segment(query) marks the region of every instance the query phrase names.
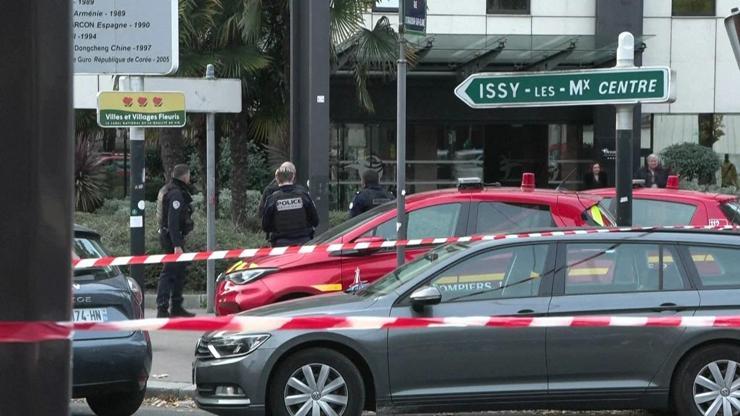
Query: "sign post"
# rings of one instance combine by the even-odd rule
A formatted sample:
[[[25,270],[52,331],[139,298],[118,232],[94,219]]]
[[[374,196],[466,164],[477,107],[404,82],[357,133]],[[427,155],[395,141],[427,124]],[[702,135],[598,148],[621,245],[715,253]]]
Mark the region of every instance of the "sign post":
[[[471,75],[454,89],[455,95],[470,107],[480,109],[588,105],[615,105],[617,110],[616,128],[617,154],[616,188],[618,205],[617,220],[619,226],[630,226],[632,221],[632,138],[634,105],[641,103],[662,103],[675,101],[675,75],[669,67],[634,67],[634,36],[628,32],[622,32],[619,37],[616,66],[612,68],[524,73],[481,73]]]
[[[211,112],[206,114],[206,133],[207,145],[206,158],[207,176],[206,180],[207,222],[207,251],[214,251],[216,247],[215,222],[216,208],[215,177],[215,113]],[[214,312],[215,291],[215,260],[207,260],[207,312],[210,313]],[[208,64],[205,78],[209,80],[215,80],[215,69],[212,64]]]
[[[396,188],[397,210],[397,222],[396,226],[397,230],[397,240],[401,241],[406,239],[405,191],[406,145],[406,77],[407,61],[405,57],[404,20],[405,12],[404,14],[406,0],[401,0],[399,4],[399,57],[397,63],[397,143],[396,147],[397,167],[397,184]],[[397,248],[397,265],[400,266],[404,264],[405,260],[405,249],[400,244]]]
[[[634,104],[622,104],[616,106],[616,186],[617,220],[619,226],[632,226],[632,188],[633,160],[631,156],[633,144],[633,124]],[[616,68],[634,68],[634,36],[628,32],[624,32],[619,35]]]
[[[407,226],[405,210],[406,160],[406,80],[408,63],[405,54],[405,34],[422,35],[426,34],[426,0],[400,0],[399,5],[399,55],[397,73],[397,143],[396,147],[397,165],[397,226],[397,240],[405,240],[407,235]],[[404,246],[397,246],[397,266],[403,265],[405,261],[405,250]]]

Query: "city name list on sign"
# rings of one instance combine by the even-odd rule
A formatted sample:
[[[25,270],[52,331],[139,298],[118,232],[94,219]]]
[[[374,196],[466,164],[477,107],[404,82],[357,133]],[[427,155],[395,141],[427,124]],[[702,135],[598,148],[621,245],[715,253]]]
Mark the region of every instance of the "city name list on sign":
[[[161,75],[173,73],[178,69],[178,25],[177,0],[71,0],[73,4],[73,14],[74,72],[78,74],[104,74]]]
[[[529,73],[482,73],[472,75],[455,88],[455,94],[470,107],[479,108],[580,105],[652,103],[671,101],[671,86],[673,75],[668,67],[644,67],[630,69],[606,69]]]

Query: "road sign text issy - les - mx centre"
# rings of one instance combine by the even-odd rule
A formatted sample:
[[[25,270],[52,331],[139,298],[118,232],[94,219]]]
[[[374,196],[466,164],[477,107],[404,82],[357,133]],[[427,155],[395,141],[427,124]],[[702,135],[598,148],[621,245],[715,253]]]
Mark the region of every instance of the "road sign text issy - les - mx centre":
[[[664,102],[670,100],[672,75],[668,68],[660,67],[645,68],[572,71],[520,74],[516,73],[484,73],[471,75],[455,89],[455,93],[460,99],[473,108],[486,108],[528,106],[547,106],[601,104],[627,104],[641,102]]]

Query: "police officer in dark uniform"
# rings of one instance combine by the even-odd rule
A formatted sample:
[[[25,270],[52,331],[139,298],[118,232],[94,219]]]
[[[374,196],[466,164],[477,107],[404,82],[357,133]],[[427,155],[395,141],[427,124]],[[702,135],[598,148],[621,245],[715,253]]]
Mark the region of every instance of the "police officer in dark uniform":
[[[190,174],[189,167],[183,163],[174,167],[171,181],[160,189],[157,200],[157,212],[159,224],[159,237],[161,246],[165,253],[172,254],[178,254],[183,253],[184,241],[187,234],[193,230],[190,182]],[[158,311],[157,317],[167,317],[171,316],[186,317],[191,317],[195,315],[189,312],[182,307],[183,298],[182,293],[185,281],[187,263],[181,262],[173,262],[164,264],[159,280],[156,302]],[[170,299],[172,308],[169,310]]]
[[[367,169],[363,172],[361,180],[363,189],[355,194],[354,198],[350,205],[349,209],[350,217],[354,217],[377,206],[381,205],[394,199],[393,196],[379,185],[379,174],[374,170]]]
[[[287,162],[277,169],[275,176],[279,188],[267,198],[262,219],[262,228],[268,234],[273,247],[304,244],[314,236],[314,228],[319,224],[318,214],[314,203],[307,191],[301,187],[294,185],[296,172],[295,167],[292,163]]]

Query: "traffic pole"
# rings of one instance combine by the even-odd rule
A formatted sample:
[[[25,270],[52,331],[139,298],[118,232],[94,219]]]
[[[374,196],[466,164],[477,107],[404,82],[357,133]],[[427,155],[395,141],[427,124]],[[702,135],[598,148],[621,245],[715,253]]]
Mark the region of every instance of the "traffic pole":
[[[616,185],[617,207],[617,222],[619,226],[632,226],[632,187],[633,165],[633,124],[634,105],[616,105]],[[619,36],[617,54],[617,63],[615,68],[634,68],[634,36],[628,32],[622,32]]]
[[[214,251],[216,246],[215,223],[216,198],[215,187],[215,113],[207,113],[206,118],[207,145],[206,153],[207,177],[206,181],[207,205],[207,251]],[[207,312],[211,314],[214,310],[215,284],[215,260],[207,260]],[[211,80],[215,80],[215,70],[213,64],[208,64],[206,71],[206,79]]]
[[[146,250],[145,243],[145,129],[140,127],[132,127],[129,134],[131,162],[130,179],[130,255],[144,255]],[[122,84],[128,91],[139,92],[144,90],[143,86],[144,80],[142,76],[131,76]],[[130,267],[130,275],[141,287],[145,288],[144,265],[135,265]]]
[[[73,172],[74,124],[72,94],[72,1],[12,1],[3,3],[3,10],[0,14],[0,50],[4,59],[0,70],[0,122],[3,138],[0,153],[0,177],[4,177],[2,196],[3,213],[0,222],[0,321],[68,321],[71,317],[71,256],[73,233]],[[70,396],[71,339],[49,341],[0,344],[0,413],[4,416],[52,416],[68,414]]]
[[[405,211],[406,153],[406,81],[407,61],[405,57],[404,20],[404,0],[399,0],[399,57],[397,63],[397,157],[397,226],[397,240],[401,241],[406,240],[407,232],[407,228]],[[397,246],[397,265],[400,266],[404,264],[405,260],[405,247]]]

